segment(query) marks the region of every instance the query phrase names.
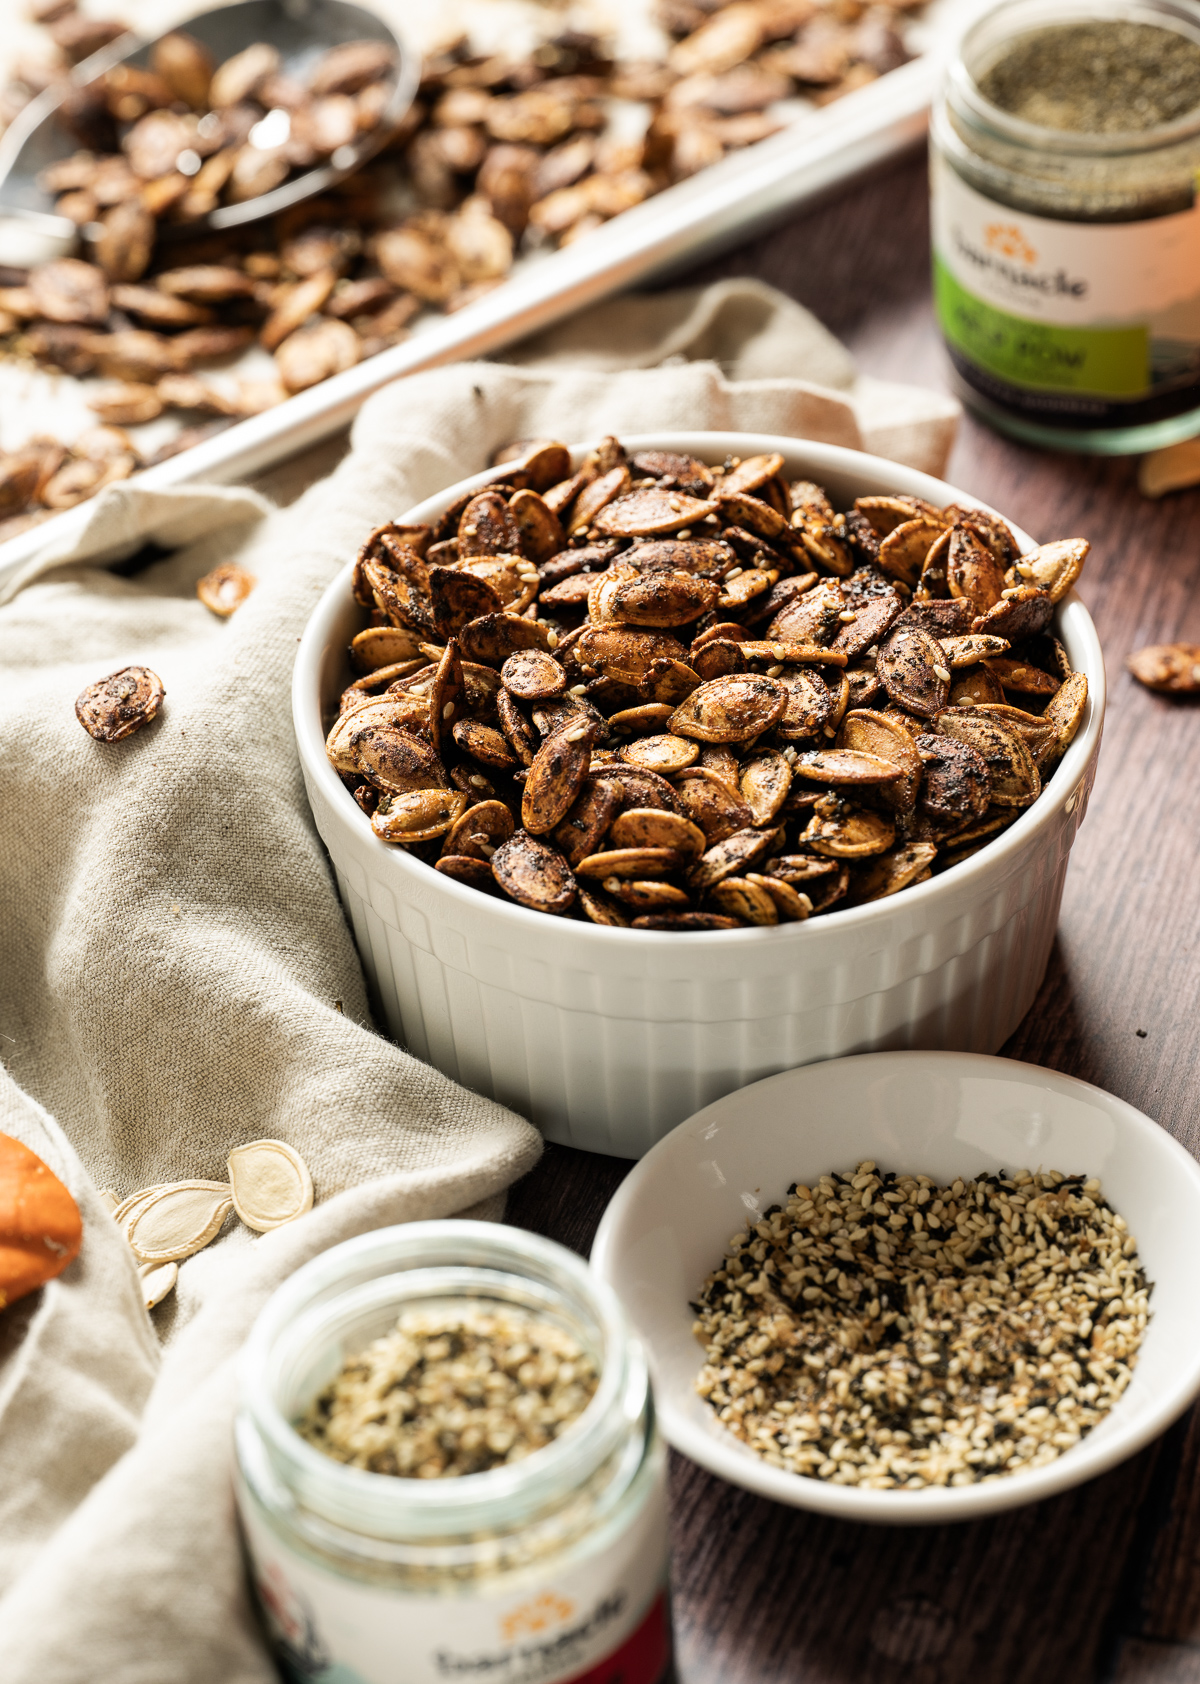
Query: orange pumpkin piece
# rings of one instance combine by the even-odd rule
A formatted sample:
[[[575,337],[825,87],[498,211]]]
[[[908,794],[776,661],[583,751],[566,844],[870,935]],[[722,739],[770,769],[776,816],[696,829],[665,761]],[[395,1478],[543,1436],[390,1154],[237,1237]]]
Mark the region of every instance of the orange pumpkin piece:
[[[0,1133],[0,1310],[60,1274],[78,1254],[82,1239],[82,1224],[77,1205],[68,1190],[41,1159],[17,1139]]]

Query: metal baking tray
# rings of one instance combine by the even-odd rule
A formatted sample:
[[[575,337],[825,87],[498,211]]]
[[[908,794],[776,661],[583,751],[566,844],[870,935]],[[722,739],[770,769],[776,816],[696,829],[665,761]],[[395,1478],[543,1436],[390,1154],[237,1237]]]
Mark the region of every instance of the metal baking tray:
[[[424,318],[406,341],[256,416],[241,421],[139,474],[138,484],[155,489],[187,483],[243,481],[347,426],[368,396],[399,377],[443,364],[488,356],[598,300],[728,248],[922,139],[941,72],[941,43],[957,31],[973,0],[940,0],[930,50],[831,106],[802,116],[789,127],[635,206],[565,249],[525,258],[502,285],[451,316]],[[28,528],[0,545],[0,583],[48,545],[66,551],[90,516],[86,502]]]

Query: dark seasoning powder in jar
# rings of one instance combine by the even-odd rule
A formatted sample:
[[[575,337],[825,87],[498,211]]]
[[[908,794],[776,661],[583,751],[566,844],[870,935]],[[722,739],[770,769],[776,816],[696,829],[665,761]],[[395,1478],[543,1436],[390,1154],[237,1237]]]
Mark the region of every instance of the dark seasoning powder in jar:
[[[1047,28],[1021,37],[979,80],[980,92],[998,108],[1026,122],[1051,129],[1096,135],[1140,132],[1175,121],[1200,105],[1200,43],[1190,42],[1171,31],[1145,23],[1099,19],[1091,22]]]
[[[964,399],[1001,427],[1031,441],[1117,453],[1146,448],[1200,431],[1200,4],[1195,0],[1145,0],[1085,6],[1009,0],[968,31],[934,117],[932,153],[935,295],[939,319]]]

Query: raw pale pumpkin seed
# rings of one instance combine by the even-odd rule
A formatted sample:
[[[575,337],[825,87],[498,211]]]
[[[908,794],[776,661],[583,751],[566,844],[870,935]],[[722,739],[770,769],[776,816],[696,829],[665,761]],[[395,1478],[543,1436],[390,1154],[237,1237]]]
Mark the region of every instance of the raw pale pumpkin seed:
[[[203,1248],[216,1236],[234,1205],[229,1184],[197,1180],[179,1182],[149,1189],[125,1202],[131,1207],[122,1218],[123,1205],[115,1215],[140,1263],[161,1263],[183,1260]]]
[[[243,1224],[259,1232],[271,1231],[312,1209],[314,1193],[311,1176],[303,1160],[292,1147],[278,1140],[264,1139],[237,1146],[228,1156],[228,1166],[233,1205]]]
[[[151,1310],[164,1301],[177,1284],[178,1276],[178,1264],[174,1260],[163,1263],[147,1263],[140,1265],[138,1271],[145,1309]]]

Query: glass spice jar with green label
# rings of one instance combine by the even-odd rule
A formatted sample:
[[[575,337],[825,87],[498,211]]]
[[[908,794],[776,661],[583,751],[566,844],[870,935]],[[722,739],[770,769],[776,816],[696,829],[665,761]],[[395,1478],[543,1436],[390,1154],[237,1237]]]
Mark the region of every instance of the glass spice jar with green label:
[[[1200,432],[1200,0],[1007,0],[967,31],[952,62],[930,132],[935,308],[962,399],[1001,429],[1031,442],[1111,454],[1141,452]]]

